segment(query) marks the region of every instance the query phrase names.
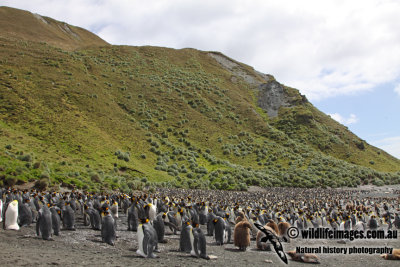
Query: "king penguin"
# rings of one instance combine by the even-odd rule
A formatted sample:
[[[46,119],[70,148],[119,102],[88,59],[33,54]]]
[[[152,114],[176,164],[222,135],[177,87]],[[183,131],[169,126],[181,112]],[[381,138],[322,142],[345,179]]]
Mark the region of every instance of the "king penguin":
[[[20,202],[19,205],[18,209],[19,217],[19,223],[20,227],[27,226],[29,226],[32,222],[32,212],[29,205],[29,199],[24,199],[24,203]]]
[[[54,206],[50,208],[51,215],[52,221],[52,225],[54,233],[54,235],[58,236],[60,235],[61,217],[60,219],[61,211],[58,207]]]
[[[5,221],[4,224],[6,230],[19,230],[20,228],[17,222],[18,218],[18,201],[16,200],[12,200],[8,205],[6,209],[4,221]]]
[[[209,260],[211,258],[207,255],[206,250],[206,239],[204,234],[198,225],[195,226],[195,227],[191,229],[190,234],[191,250],[190,254],[192,256]]]
[[[101,228],[101,217],[99,211],[91,207],[89,207],[86,209],[86,213],[89,215],[90,221],[91,226],[93,230],[100,230]]]
[[[250,246],[250,231],[251,227],[250,223],[247,220],[243,220],[241,221],[235,225],[234,232],[234,245],[240,249],[238,250],[245,251],[246,251],[247,247]]]
[[[185,252],[187,253],[191,252],[192,248],[191,243],[192,228],[193,228],[188,219],[184,219],[184,220],[182,223],[182,227],[180,237],[179,247],[179,251]]]
[[[43,205],[38,214],[38,219],[36,223],[36,230],[37,236],[42,236],[42,239],[47,240],[51,239],[52,229],[52,216],[50,211],[47,205]]]
[[[223,218],[219,216],[218,216],[213,220],[214,226],[214,234],[217,245],[221,245],[222,246],[227,238],[227,232],[225,228],[226,226],[225,222]]]
[[[67,230],[71,230],[75,231],[75,215],[74,211],[68,202],[66,202],[62,212],[63,224],[64,229]]]
[[[128,210],[127,222],[128,224],[128,231],[137,231],[138,225],[138,214],[137,203],[134,199],[130,200],[132,201],[131,207]]]
[[[108,210],[108,208],[106,208],[102,213],[102,218],[101,231],[102,241],[110,245],[114,246],[116,238],[115,220]]]
[[[164,238],[165,232],[165,228],[164,221],[167,217],[166,213],[161,213],[157,215],[153,222],[153,226],[157,233],[158,241],[160,243],[167,243],[167,242]]]
[[[143,257],[151,258],[155,258],[157,257],[153,252],[157,250],[157,248],[158,240],[156,231],[153,226],[149,223],[149,219],[147,217],[146,219],[146,214],[142,206],[138,206],[138,215],[139,219],[141,222],[138,227],[137,230],[137,240],[139,245],[139,249],[135,252],[138,254]]]

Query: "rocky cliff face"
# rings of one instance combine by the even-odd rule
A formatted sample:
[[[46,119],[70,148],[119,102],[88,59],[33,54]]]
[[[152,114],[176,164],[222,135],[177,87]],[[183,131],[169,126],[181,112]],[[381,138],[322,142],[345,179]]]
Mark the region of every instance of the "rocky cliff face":
[[[276,81],[272,75],[264,74],[253,70],[249,72],[244,65],[233,60],[219,53],[210,53],[208,54],[217,61],[227,70],[233,74],[233,80],[242,79],[257,91],[257,105],[266,111],[269,117],[273,118],[278,116],[279,107],[290,107],[294,105],[296,101],[295,100],[301,95],[293,96],[289,96],[283,85]]]
[[[259,85],[259,89],[258,100],[257,102],[259,107],[266,111],[269,117],[274,117],[278,116],[278,112],[280,107],[284,106],[285,107],[291,107],[292,103],[291,99],[287,94],[283,86],[279,83],[275,81],[270,81]]]

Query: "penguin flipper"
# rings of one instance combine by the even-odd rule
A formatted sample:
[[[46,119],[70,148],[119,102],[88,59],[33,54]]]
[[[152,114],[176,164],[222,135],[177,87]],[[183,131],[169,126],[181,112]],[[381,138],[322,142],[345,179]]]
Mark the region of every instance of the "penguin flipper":
[[[142,241],[143,243],[143,251],[146,256],[148,256],[148,250],[149,246],[148,246],[150,242],[149,243],[150,236],[148,232],[146,231],[144,231],[144,236]]]
[[[178,229],[176,225],[170,222],[165,222],[164,220],[164,225],[169,226],[171,230],[176,231],[178,231]]]
[[[288,264],[288,261],[285,252],[283,251],[283,247],[277,236],[272,232],[271,231],[266,229],[261,225],[256,222],[254,224],[259,230],[263,232],[266,236],[261,239],[262,242],[270,241],[274,247],[275,251],[282,261]]]
[[[40,214],[39,214],[36,224],[36,232],[37,236],[40,236],[40,222],[41,218]]]
[[[194,239],[193,244],[194,248],[193,249],[197,258],[199,258],[200,257],[199,252],[198,243],[199,245],[199,237],[197,231],[193,231],[193,235]]]

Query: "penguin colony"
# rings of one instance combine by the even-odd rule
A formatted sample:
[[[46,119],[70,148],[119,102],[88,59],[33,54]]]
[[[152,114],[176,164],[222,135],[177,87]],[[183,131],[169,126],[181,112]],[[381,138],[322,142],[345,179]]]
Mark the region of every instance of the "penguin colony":
[[[357,230],[378,229],[385,230],[400,229],[400,204],[395,198],[360,198],[352,191],[275,188],[266,193],[257,192],[253,193],[241,192],[211,191],[175,189],[159,189],[157,193],[149,194],[141,192],[129,195],[120,193],[106,194],[85,193],[73,191],[61,193],[57,192],[39,192],[33,189],[21,191],[9,188],[0,190],[0,219],[5,230],[16,230],[36,223],[36,235],[45,240],[51,240],[53,235],[60,235],[61,230],[76,231],[76,214],[82,215],[83,225],[97,231],[101,231],[102,242],[114,246],[118,241],[116,233],[118,212],[122,212],[127,215],[127,230],[136,232],[138,247],[136,253],[142,257],[155,258],[159,251],[158,244],[169,242],[165,235],[166,230],[180,235],[178,250],[197,258],[210,259],[207,253],[206,236],[212,236],[215,244],[220,246],[231,243],[240,251],[246,251],[250,244],[250,240],[256,240],[256,250],[271,250],[271,243],[266,242],[265,233],[257,228],[260,224],[280,242],[291,242],[286,233],[289,227],[294,226],[301,230],[321,227],[335,229]],[[292,260],[310,263],[319,263],[318,256],[311,254],[297,254],[290,250],[287,254]],[[383,259],[400,260],[399,249],[394,249],[392,254],[381,255]]]

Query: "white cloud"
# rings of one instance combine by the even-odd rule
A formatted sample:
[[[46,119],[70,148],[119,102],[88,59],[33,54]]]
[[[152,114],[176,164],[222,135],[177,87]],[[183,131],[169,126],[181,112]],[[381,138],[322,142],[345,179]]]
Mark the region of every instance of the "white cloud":
[[[394,88],[394,92],[398,94],[400,97],[400,84],[399,84]]]
[[[268,1],[254,0],[250,1],[228,0],[215,1],[174,0],[165,1],[149,0],[145,2],[137,0],[86,0],[66,0],[62,1],[50,0],[2,0],[2,4],[25,9],[92,30],[111,44],[152,45],[178,48],[191,47],[203,50],[216,50],[254,67],[260,71],[274,75],[278,81],[298,89],[313,101],[340,95],[354,94],[373,89],[381,84],[391,82],[399,78],[400,61],[399,36],[400,21],[398,17],[400,10],[400,1],[361,0],[347,1],[341,0]]]
[[[382,149],[393,156],[399,159],[400,159],[400,136],[394,136],[396,137],[391,137],[371,142],[371,144]]]
[[[347,125],[353,124],[358,122],[358,119],[356,115],[354,114],[349,114],[351,115],[347,118],[344,117],[338,113],[333,113],[335,114],[328,114],[331,118],[342,124]]]

